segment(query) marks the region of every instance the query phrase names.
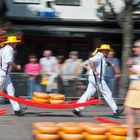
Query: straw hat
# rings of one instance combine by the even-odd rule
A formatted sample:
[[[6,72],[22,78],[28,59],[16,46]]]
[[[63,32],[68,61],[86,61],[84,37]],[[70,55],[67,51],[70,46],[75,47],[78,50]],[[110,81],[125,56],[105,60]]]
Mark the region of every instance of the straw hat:
[[[8,41],[2,42],[6,44],[9,43],[17,43],[21,42],[21,40],[17,40],[17,37],[15,36],[9,36],[8,38],[7,36],[7,40]]]
[[[110,51],[114,49],[111,49],[110,45],[108,44],[101,44],[100,48],[96,48],[94,52],[92,53],[93,57],[98,51],[103,50],[110,50]]]
[[[112,50],[109,44],[103,44],[100,46],[101,47],[97,49],[99,50]]]

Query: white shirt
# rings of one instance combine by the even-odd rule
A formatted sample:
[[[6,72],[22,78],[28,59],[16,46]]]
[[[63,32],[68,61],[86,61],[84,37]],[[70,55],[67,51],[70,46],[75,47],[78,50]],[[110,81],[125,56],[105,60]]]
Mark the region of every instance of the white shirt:
[[[4,46],[2,49],[1,47],[0,53],[1,61],[0,70],[8,71],[6,72],[9,73],[11,71],[12,67],[12,66],[7,63],[15,61],[14,60],[14,49],[9,45]]]
[[[105,72],[106,60],[103,54],[99,52],[97,54],[89,59],[90,60],[94,62],[96,67],[97,72],[101,73],[101,59],[102,61],[102,76],[106,75],[105,74]],[[89,75],[93,75],[93,73],[92,68],[89,72]]]
[[[49,74],[53,73],[56,73],[57,71],[56,67],[57,59],[54,57],[52,56],[48,58],[44,57],[40,59],[41,69],[41,73],[44,74],[49,73],[47,74],[51,73]]]
[[[76,63],[77,65],[76,60],[70,59],[69,58],[67,62],[65,74],[74,74],[75,72],[76,65]]]
[[[140,63],[140,56],[136,56],[138,57],[134,57],[133,61],[133,65],[130,67],[135,71],[140,71],[140,65],[137,64]],[[129,78],[134,80],[138,80],[139,79],[139,75],[135,74],[130,74]]]

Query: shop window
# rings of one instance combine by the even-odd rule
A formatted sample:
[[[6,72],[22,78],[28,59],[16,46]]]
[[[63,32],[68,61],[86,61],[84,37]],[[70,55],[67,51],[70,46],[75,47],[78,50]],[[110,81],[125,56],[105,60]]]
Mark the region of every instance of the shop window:
[[[72,6],[80,6],[80,0],[56,0],[55,4],[56,2],[56,5]]]

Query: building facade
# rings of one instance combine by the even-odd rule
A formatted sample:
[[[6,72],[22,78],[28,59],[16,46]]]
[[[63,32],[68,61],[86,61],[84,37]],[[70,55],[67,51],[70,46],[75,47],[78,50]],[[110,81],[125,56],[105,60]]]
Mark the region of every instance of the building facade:
[[[47,49],[51,49],[55,55],[63,55],[67,59],[69,51],[75,50],[79,51],[81,59],[87,59],[90,51],[92,51],[102,43],[109,43],[114,49],[117,53],[117,57],[121,58],[122,42],[122,31],[119,25],[114,18],[111,13],[111,9],[109,9],[110,5],[106,3],[106,0],[62,0],[5,0],[8,9],[6,13],[6,18],[12,22],[18,28],[24,33],[24,42],[22,46],[18,51],[24,53],[21,59],[23,65],[26,63],[27,59],[26,57],[30,54],[36,54],[40,58],[42,55],[43,50]],[[103,5],[109,19],[103,20],[100,16],[100,10]],[[139,33],[139,29],[138,25],[140,20],[136,20],[135,25],[135,34],[138,35]],[[135,12],[136,19],[139,18],[138,11]],[[122,6],[115,7],[118,11],[122,9]],[[109,0],[110,4],[113,3],[113,0]],[[123,0],[119,0],[121,2]]]

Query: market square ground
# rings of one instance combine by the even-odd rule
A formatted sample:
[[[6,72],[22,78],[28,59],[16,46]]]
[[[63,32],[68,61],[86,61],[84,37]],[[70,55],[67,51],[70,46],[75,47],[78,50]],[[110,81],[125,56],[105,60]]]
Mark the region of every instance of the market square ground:
[[[35,122],[83,122],[87,121],[89,122],[93,122],[100,123],[94,119],[97,116],[103,117],[111,120],[117,122],[125,123],[125,116],[121,116],[121,118],[120,119],[116,119],[111,117],[112,113],[111,109],[106,105],[96,105],[88,107],[87,106],[83,112],[84,117],[76,117],[71,113],[72,109],[58,110],[42,109],[40,108],[28,107],[28,109],[26,112],[25,116],[21,117],[19,117],[15,116],[12,109],[10,104],[6,104],[8,105],[1,105],[1,108],[6,108],[7,110],[7,114],[0,116],[0,140],[34,140],[32,134],[32,124]],[[119,106],[119,108],[122,108],[122,106]]]

